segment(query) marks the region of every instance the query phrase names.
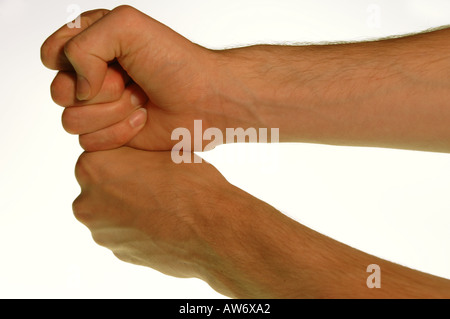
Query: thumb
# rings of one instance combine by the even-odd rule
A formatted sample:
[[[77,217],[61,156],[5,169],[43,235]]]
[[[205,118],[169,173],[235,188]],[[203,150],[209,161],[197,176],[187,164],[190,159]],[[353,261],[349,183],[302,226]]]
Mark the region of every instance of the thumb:
[[[89,100],[96,96],[101,89],[109,63],[117,60],[139,86],[144,88],[149,80],[149,74],[158,67],[158,60],[155,56],[162,48],[136,53],[146,45],[156,47],[155,42],[158,41],[158,46],[165,42],[175,38],[174,31],[129,6],[120,6],[110,12],[68,41],[64,47],[64,53],[77,74],[77,99],[82,100]]]
[[[70,63],[73,67],[77,75],[76,95],[78,100],[87,100],[91,99],[97,95],[101,88],[106,75],[108,63],[114,60],[118,52],[121,52],[120,48],[122,44],[122,35],[119,29],[112,26],[118,22],[116,18],[111,11],[100,19],[77,35],[70,39],[64,46],[64,53]]]

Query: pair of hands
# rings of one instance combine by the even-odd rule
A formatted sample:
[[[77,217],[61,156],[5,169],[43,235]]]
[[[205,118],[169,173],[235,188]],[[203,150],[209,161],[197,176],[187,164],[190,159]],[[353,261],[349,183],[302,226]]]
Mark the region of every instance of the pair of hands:
[[[195,164],[173,164],[169,152],[150,152],[155,151],[170,151],[176,141],[171,141],[171,132],[178,127],[185,127],[192,130],[195,119],[202,119],[204,129],[213,126],[222,128],[231,123],[237,126],[244,110],[234,107],[219,94],[219,87],[227,77],[222,75],[222,81],[218,81],[219,70],[226,60],[214,52],[196,45],[151,18],[128,6],[124,6],[111,10],[94,10],[81,15],[81,29],[62,27],[47,39],[41,49],[41,57],[45,66],[58,72],[51,86],[51,94],[54,101],[65,108],[62,117],[63,126],[69,133],[78,134],[81,146],[86,150],[77,161],[75,173],[82,192],[72,205],[75,217],[91,230],[93,238],[97,243],[110,249],[121,260],[150,267],[170,275],[180,277],[197,277],[205,280],[218,291],[231,296],[247,294],[222,283],[235,280],[237,270],[228,257],[232,252],[224,248],[224,243],[235,251],[245,246],[245,241],[236,242],[236,238],[242,238],[256,216],[249,218],[241,215],[249,206],[256,207],[260,204],[258,200],[229,184],[217,170],[207,163]]]
[[[85,150],[76,164],[76,177],[81,186],[81,194],[73,203],[74,215],[91,230],[94,239],[122,260],[151,267],[172,276],[201,278],[218,291],[228,296],[249,298],[282,297],[336,298],[449,297],[450,281],[412,270],[358,251],[311,230],[285,216],[272,207],[229,184],[214,167],[204,162],[200,164],[173,164],[170,150],[178,141],[171,140],[172,130],[181,127],[193,132],[194,120],[202,120],[203,131],[213,127],[225,132],[228,127],[283,127],[280,137],[281,141],[388,147],[449,152],[449,132],[448,82],[444,72],[450,67],[446,55],[450,29],[400,39],[328,46],[257,46],[221,51],[208,50],[192,43],[160,23],[130,7],[124,6],[111,10],[96,10],[82,14],[80,30],[63,27],[45,41],[41,50],[42,60],[47,67],[59,71],[51,86],[53,101],[65,107],[62,118],[64,129],[80,136],[80,143]],[[383,289],[368,289],[366,268],[377,263],[383,270]],[[390,52],[381,57],[379,52]]]

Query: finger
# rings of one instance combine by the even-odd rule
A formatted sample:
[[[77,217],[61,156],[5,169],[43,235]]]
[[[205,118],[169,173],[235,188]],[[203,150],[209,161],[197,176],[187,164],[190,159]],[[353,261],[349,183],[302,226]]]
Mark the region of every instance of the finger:
[[[72,107],[65,108],[62,117],[62,123],[65,130],[70,133],[75,134],[86,134],[95,132],[113,125],[129,117],[131,113],[140,108],[145,106],[147,101],[147,97],[141,89],[134,83],[125,89],[120,99],[114,102]]]
[[[99,151],[117,148],[124,145],[140,132],[139,131],[144,127],[147,120],[147,110],[144,108],[140,108],[135,111],[127,118],[118,123],[104,129],[91,133],[80,135],[79,140],[81,147],[85,150],[89,152]]]
[[[77,106],[89,104],[107,103],[108,102],[117,101],[122,95],[126,86],[130,81],[130,79],[126,72],[117,63],[110,66],[107,71],[102,87],[98,95],[93,99],[88,102],[86,101],[79,101],[76,97],[76,76],[75,72],[65,71],[59,71],[51,85],[51,95],[54,102],[59,105],[64,107],[73,106]]]
[[[46,39],[41,47],[41,62],[47,67],[54,70],[74,70],[64,53],[64,47],[68,40],[69,40],[84,30],[107,14],[110,10],[102,9],[88,11],[80,15],[80,28],[69,28],[67,24],[63,26]]]

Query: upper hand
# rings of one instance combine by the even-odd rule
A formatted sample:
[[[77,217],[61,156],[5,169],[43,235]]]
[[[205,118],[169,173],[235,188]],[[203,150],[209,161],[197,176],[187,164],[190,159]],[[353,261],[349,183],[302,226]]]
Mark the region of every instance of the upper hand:
[[[44,64],[48,67],[59,71],[51,86],[52,97],[56,103],[65,107],[62,118],[63,126],[68,132],[80,135],[80,144],[85,150],[94,151],[110,149],[125,145],[146,150],[170,150],[176,142],[171,140],[171,132],[178,127],[184,127],[192,130],[194,119],[202,119],[204,128],[210,127],[213,121],[217,121],[223,113],[223,109],[217,99],[214,77],[217,70],[216,54],[191,42],[162,24],[131,7],[122,6],[112,10],[96,10],[87,12],[81,15],[81,29],[70,28],[65,25],[46,40],[41,49],[41,57]]]

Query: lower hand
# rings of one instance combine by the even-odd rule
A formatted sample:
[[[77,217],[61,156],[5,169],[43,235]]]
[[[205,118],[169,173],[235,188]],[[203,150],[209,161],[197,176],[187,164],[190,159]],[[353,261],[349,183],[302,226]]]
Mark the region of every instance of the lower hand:
[[[72,203],[75,217],[89,228],[95,241],[100,245],[108,247],[120,260],[153,268],[168,275],[179,277],[194,277],[203,279],[219,292],[229,296],[247,296],[267,278],[254,279],[255,271],[259,278],[263,268],[255,269],[254,264],[264,262],[258,259],[261,254],[258,247],[265,241],[250,235],[258,220],[263,220],[267,225],[267,205],[227,182],[223,176],[212,166],[204,161],[200,164],[174,164],[171,159],[170,152],[149,152],[123,147],[114,150],[84,153],[80,157],[76,166],[76,176],[82,190],[80,196]],[[267,231],[259,225],[258,234]]]

